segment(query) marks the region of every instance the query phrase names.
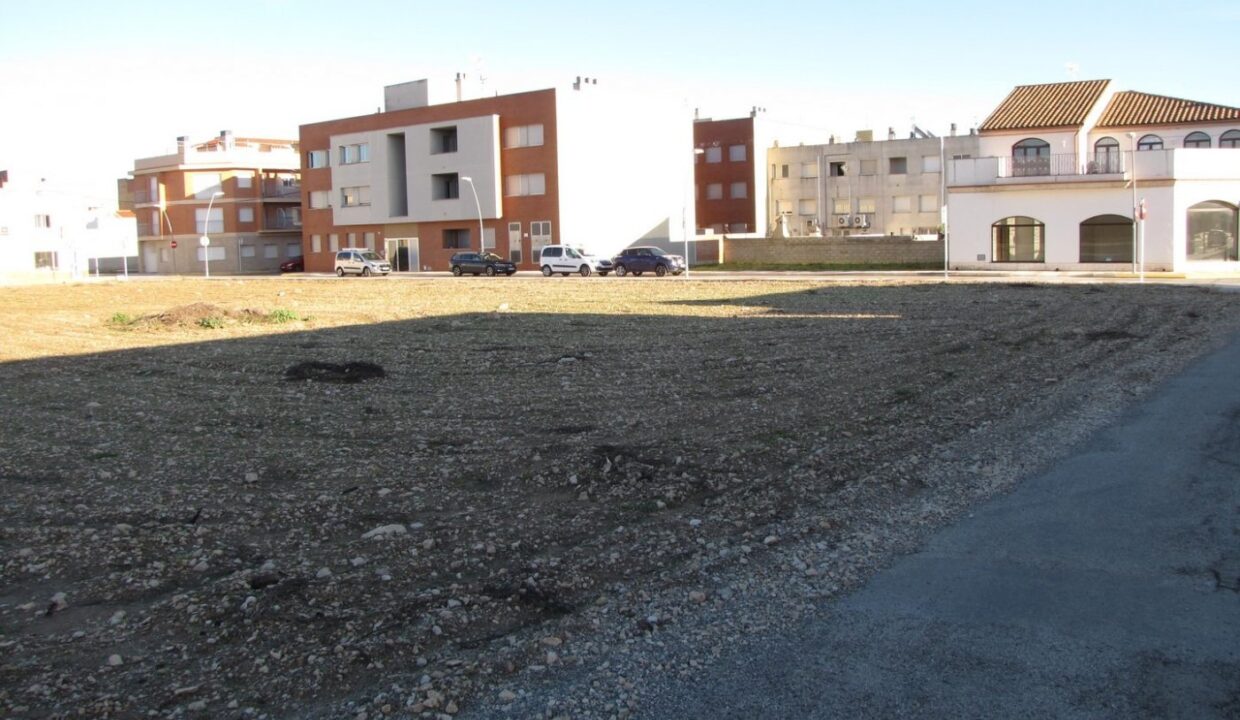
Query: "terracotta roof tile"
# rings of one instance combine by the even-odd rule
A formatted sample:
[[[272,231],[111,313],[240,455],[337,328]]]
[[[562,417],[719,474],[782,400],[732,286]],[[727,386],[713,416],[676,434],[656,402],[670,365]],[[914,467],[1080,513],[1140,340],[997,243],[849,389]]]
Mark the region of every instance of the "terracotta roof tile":
[[[1025,129],[1037,129],[1081,126],[1110,82],[1109,80],[1091,80],[1035,85],[1017,86],[979,128],[980,132]]]
[[[1115,93],[1098,123],[1098,127],[1118,127],[1213,122],[1240,121],[1240,109],[1224,106],[1132,91]]]

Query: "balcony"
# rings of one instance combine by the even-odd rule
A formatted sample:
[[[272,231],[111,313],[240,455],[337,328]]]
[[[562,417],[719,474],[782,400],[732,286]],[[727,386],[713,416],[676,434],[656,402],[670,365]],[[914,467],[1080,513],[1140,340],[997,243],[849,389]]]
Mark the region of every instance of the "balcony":
[[[133,190],[131,193],[131,202],[136,205],[141,204],[147,204],[157,202],[157,200],[153,200],[148,190]]]
[[[300,213],[300,208],[281,208],[277,211],[266,213],[264,217],[264,223],[262,231],[266,232],[271,231],[300,231],[302,224]]]
[[[1046,185],[1100,182],[1129,182],[1135,175],[1139,183],[1148,180],[1240,180],[1240,153],[1230,148],[1179,148],[1173,149],[1138,151],[1134,168],[1132,151],[1115,154],[1091,153],[1082,160],[1071,154],[1021,158],[1009,157],[987,157],[953,160],[949,162],[947,184],[951,187],[1001,186],[1006,185]]]
[[[150,223],[137,223],[137,233],[139,237],[148,237],[158,235],[158,228]]]
[[[300,202],[301,196],[301,189],[299,183],[290,183],[283,181],[268,181],[263,183],[262,190],[264,200],[293,201]]]

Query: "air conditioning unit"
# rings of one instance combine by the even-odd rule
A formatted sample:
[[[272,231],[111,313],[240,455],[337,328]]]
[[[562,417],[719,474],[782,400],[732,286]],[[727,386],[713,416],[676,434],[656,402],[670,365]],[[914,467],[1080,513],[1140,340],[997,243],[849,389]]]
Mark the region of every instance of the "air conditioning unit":
[[[837,226],[842,227],[848,227],[850,218],[842,215],[837,217]]]
[[[852,218],[853,226],[861,228],[868,227],[868,222],[867,218],[863,215],[857,215]]]

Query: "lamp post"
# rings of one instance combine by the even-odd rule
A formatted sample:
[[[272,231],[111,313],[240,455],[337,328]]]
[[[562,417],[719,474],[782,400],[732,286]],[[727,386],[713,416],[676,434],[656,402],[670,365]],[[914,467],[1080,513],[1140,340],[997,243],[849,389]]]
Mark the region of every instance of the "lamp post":
[[[210,243],[209,232],[209,227],[213,203],[215,198],[221,197],[225,194],[221,191],[216,191],[211,196],[204,221],[204,227],[203,234],[200,238],[200,245],[203,249],[204,255],[204,278],[209,278],[209,247]]]
[[[480,256],[485,254],[485,233],[483,223],[483,219],[478,196],[472,178],[467,176],[460,176],[460,180],[469,184],[474,198],[479,221],[480,235]]]

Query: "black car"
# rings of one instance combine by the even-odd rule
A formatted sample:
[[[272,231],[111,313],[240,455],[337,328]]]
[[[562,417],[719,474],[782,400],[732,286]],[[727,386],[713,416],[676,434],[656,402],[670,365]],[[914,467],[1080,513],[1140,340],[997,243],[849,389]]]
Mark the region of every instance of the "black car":
[[[484,273],[489,276],[500,274],[511,276],[517,271],[516,265],[493,253],[459,253],[452,256],[450,260],[450,267],[453,275],[458,276],[468,273],[476,276]]]
[[[685,264],[681,256],[668,254],[659,247],[651,246],[628,247],[612,260],[616,275],[622,277],[629,273],[638,276],[647,271],[653,271],[657,276],[662,277],[669,273],[678,275],[685,270]]]

